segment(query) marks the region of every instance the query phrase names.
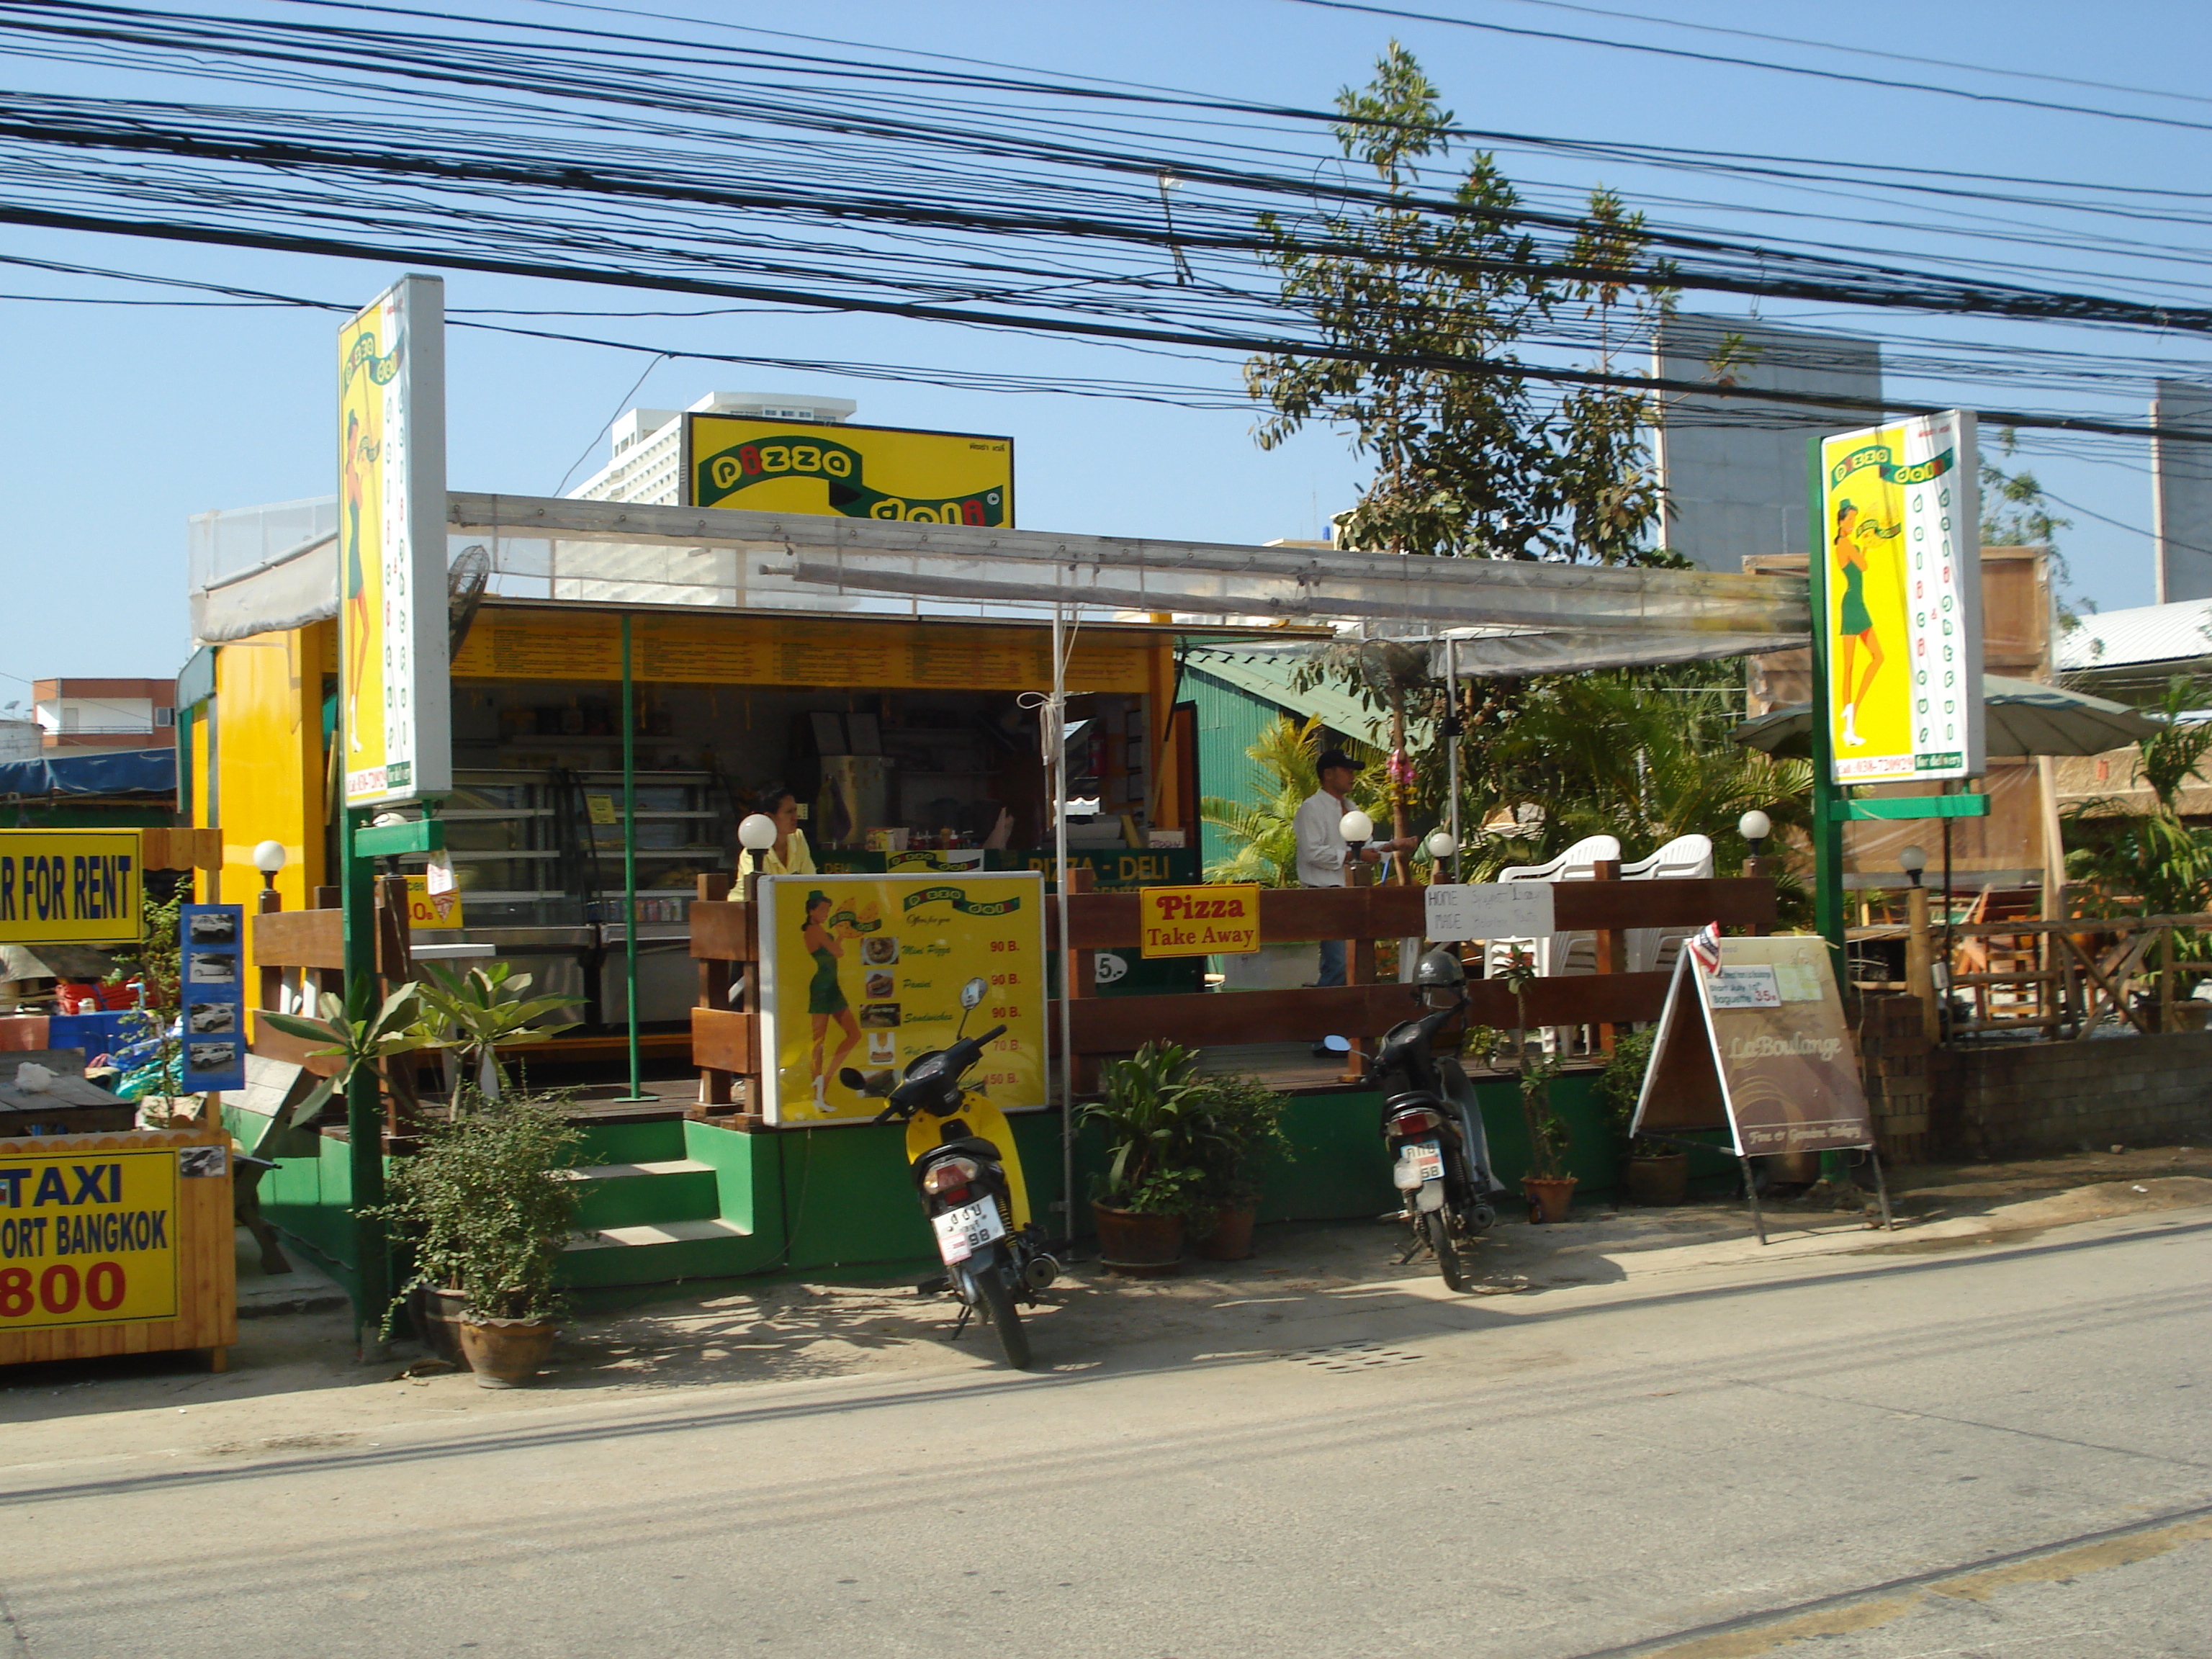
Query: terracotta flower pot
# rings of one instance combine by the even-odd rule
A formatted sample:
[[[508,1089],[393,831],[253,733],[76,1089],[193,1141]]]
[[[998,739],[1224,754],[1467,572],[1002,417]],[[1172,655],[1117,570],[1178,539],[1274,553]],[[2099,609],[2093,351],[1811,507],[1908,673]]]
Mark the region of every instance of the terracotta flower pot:
[[[1633,1156],[1626,1163],[1626,1187],[1628,1202],[1640,1206],[1664,1206],[1681,1205],[1687,1196],[1687,1158],[1685,1152]]]
[[[1256,1210],[1249,1206],[1223,1209],[1216,1213],[1211,1230],[1199,1241],[1198,1254],[1206,1260],[1222,1261],[1235,1261],[1249,1259],[1255,1254],[1252,1243]]]
[[[1532,1224],[1564,1222],[1568,1218],[1573,1190],[1577,1183],[1577,1176],[1555,1178],[1524,1177],[1523,1188],[1529,1207],[1528,1219]]]
[[[1161,1277],[1176,1273],[1184,1245],[1185,1224],[1181,1217],[1146,1214],[1111,1208],[1095,1201],[1092,1206],[1099,1240],[1101,1263],[1113,1273],[1133,1277]]]
[[[469,1364],[462,1350],[460,1328],[465,1300],[464,1291],[418,1285],[409,1295],[408,1313],[420,1339],[435,1357],[458,1367]]]
[[[460,1322],[460,1346],[481,1388],[513,1388],[530,1385],[550,1359],[557,1328],[554,1322],[488,1318],[466,1314]]]

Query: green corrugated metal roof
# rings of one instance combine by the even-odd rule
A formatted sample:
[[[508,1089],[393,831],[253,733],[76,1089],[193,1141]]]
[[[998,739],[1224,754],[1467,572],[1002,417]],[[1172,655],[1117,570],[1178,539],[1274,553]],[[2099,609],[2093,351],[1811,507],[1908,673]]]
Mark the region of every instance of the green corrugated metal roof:
[[[1352,694],[1325,684],[1302,691],[1292,685],[1300,659],[1280,656],[1212,649],[1188,650],[1183,659],[1186,669],[1204,673],[1302,719],[1318,714],[1326,726],[1380,748],[1387,743],[1387,713],[1367,708]]]

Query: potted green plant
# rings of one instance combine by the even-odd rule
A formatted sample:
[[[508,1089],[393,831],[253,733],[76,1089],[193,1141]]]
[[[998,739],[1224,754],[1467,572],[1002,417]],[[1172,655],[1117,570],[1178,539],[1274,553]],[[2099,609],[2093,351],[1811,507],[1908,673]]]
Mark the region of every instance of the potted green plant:
[[[1550,1101],[1550,1085],[1562,1068],[1557,1055],[1540,1054],[1532,1059],[1528,1052],[1525,994],[1529,984],[1537,975],[1533,958],[1525,950],[1513,951],[1500,977],[1516,1001],[1516,1024],[1512,1048],[1522,1115],[1530,1146],[1530,1168],[1522,1182],[1532,1224],[1565,1221],[1577,1179],[1565,1170],[1565,1158],[1571,1139],[1567,1126]]]
[[[1623,1151],[1624,1198],[1634,1205],[1660,1206],[1682,1204],[1687,1194],[1687,1154],[1665,1141],[1631,1135],[1630,1130],[1650,1061],[1656,1027],[1618,1033],[1612,1054],[1597,1083],[1597,1091]]]
[[[435,963],[422,963],[423,978],[417,989],[429,1016],[450,1032],[448,1046],[459,1060],[452,1093],[457,1101],[464,1084],[489,1099],[505,1094],[507,1080],[497,1054],[501,1048],[541,1042],[576,1024],[576,1021],[546,1022],[544,1017],[558,1010],[578,1006],[579,999],[556,995],[525,1000],[520,995],[533,983],[530,974],[514,975],[509,963],[496,961],[459,972]]]
[[[392,1304],[394,1313],[419,1286],[460,1291],[459,1347],[481,1387],[526,1386],[549,1360],[562,1304],[553,1283],[562,1253],[572,1235],[580,1198],[578,1183],[565,1176],[568,1156],[581,1139],[558,1102],[515,1094],[493,1100],[469,1091],[464,1113],[449,1121],[428,1125],[419,1150],[394,1164],[388,1178],[386,1202],[374,1212],[414,1255],[414,1275]]]
[[[1182,1255],[1188,1218],[1206,1212],[1206,1177],[1222,1152],[1201,1082],[1193,1077],[1194,1055],[1176,1044],[1155,1042],[1102,1068],[1102,1097],[1086,1108],[1085,1120],[1104,1130],[1108,1163],[1092,1204],[1103,1266],[1128,1276],[1157,1277],[1173,1273]]]
[[[1295,1149],[1281,1127],[1289,1097],[1267,1087],[1258,1077],[1242,1073],[1205,1075],[1197,1083],[1201,1105],[1209,1119],[1213,1143],[1199,1194],[1206,1207],[1206,1230],[1198,1242],[1199,1255],[1212,1261],[1239,1261],[1249,1258],[1261,1185],[1269,1158],[1291,1158]]]

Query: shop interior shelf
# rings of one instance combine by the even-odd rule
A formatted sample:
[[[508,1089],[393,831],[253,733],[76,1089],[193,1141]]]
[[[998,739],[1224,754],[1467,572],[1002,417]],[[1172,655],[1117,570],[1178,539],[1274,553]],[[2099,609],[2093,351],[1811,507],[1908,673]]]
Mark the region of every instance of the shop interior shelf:
[[[484,862],[508,860],[547,860],[557,859],[560,855],[557,851],[548,849],[459,849],[448,851],[446,855],[453,862]]]
[[[507,821],[523,818],[544,818],[556,816],[552,809],[538,807],[526,808],[448,808],[437,815],[446,822]]]

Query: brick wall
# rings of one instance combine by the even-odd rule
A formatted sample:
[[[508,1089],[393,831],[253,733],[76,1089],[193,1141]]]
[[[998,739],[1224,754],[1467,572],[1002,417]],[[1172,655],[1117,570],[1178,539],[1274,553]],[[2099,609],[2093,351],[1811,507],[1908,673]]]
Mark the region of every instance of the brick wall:
[[[1923,1034],[1918,1000],[1905,995],[1867,995],[1861,1001],[1857,1034],[1863,1079],[1881,1154],[1886,1163],[1899,1164],[1924,1163],[1931,1157],[1930,1048]]]
[[[1995,1158],[2102,1147],[2212,1141],[2212,1032],[2178,1032],[2114,1039],[1980,1047],[1970,1044],[1939,1048],[1926,1056],[1927,1128],[1937,1157]]]

